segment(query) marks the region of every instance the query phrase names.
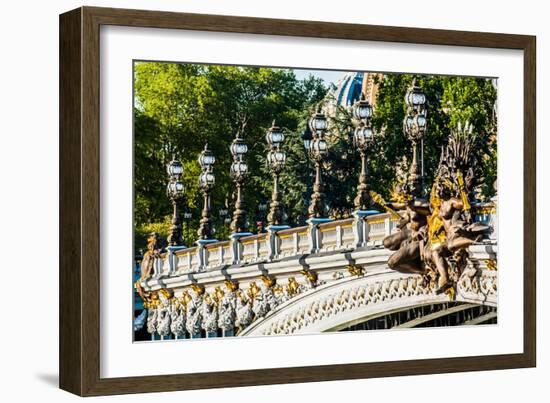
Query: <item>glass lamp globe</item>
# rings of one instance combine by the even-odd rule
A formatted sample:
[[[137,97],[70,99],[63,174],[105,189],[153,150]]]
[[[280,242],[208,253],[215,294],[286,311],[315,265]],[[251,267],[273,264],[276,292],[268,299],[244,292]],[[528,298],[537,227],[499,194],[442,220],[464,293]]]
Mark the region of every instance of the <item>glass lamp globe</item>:
[[[178,198],[183,196],[185,188],[184,187],[183,183],[179,181],[172,181],[168,183],[167,188],[167,192],[170,197],[174,198]]]
[[[426,117],[425,115],[421,114],[415,116],[415,124],[418,128],[418,129],[422,131],[425,130],[427,122]]]
[[[199,177],[199,183],[204,187],[210,187],[214,185],[215,183],[215,177],[213,173],[207,171],[202,173]]]
[[[247,153],[248,149],[248,148],[244,140],[239,137],[237,137],[232,143],[230,147],[231,154],[234,156],[241,156]]]
[[[209,150],[207,144],[204,149],[201,153],[198,160],[201,167],[202,169],[207,168],[212,166],[215,162],[215,157],[212,152],[212,151]]]
[[[414,122],[414,117],[409,115],[405,118],[404,123],[405,131],[408,133],[412,131],[415,123]]]
[[[246,175],[248,171],[248,167],[246,163],[241,161],[236,161],[238,162],[234,162],[231,164],[230,173],[238,177]]]
[[[328,153],[328,149],[327,142],[323,139],[316,139],[312,141],[311,146],[311,152],[316,156],[323,156],[327,154]]]
[[[178,178],[182,175],[183,171],[183,167],[182,163],[178,160],[173,159],[168,165],[167,168],[167,172],[171,177]]]
[[[269,130],[266,135],[266,140],[268,144],[272,145],[276,145],[281,144],[284,140],[284,134],[282,130],[282,129],[275,125],[275,121],[274,121],[271,128]]]
[[[310,149],[310,146],[312,138],[312,134],[309,125],[306,125],[306,127],[303,131],[301,135],[301,138],[303,142],[304,146],[305,149],[308,150]]]
[[[310,126],[311,130],[316,131],[322,131],[326,130],[327,126],[327,121],[326,117],[322,112],[321,108],[320,107],[315,115],[315,116],[310,119]]]
[[[367,119],[371,117],[373,112],[372,106],[364,99],[362,99],[354,105],[354,114],[356,118],[361,119]]]
[[[286,153],[285,153],[281,151],[270,151],[267,157],[269,166],[275,167],[278,166],[282,166],[285,164],[286,158]]]
[[[357,128],[354,135],[356,144],[359,146],[362,146],[367,144],[373,140],[374,134],[372,128],[367,126],[362,126]]]
[[[426,101],[426,97],[424,93],[421,89],[416,83],[416,81],[414,81],[412,86],[407,93],[405,99],[408,106],[413,107],[417,107],[425,105]]]

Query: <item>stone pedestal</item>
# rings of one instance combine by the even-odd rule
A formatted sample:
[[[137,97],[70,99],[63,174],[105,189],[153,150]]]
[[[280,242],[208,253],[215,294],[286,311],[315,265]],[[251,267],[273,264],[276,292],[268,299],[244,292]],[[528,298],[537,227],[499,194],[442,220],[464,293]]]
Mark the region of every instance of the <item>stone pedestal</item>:
[[[272,260],[277,257],[279,253],[279,249],[277,233],[278,231],[291,228],[287,225],[271,225],[267,227],[268,235],[267,245],[268,247],[268,260]]]
[[[208,261],[207,252],[206,246],[209,244],[214,243],[219,241],[215,239],[202,239],[197,241],[196,240],[197,248],[198,267],[199,271],[201,271],[205,270]]]
[[[379,214],[378,210],[357,210],[353,212],[354,220],[353,225],[354,241],[355,247],[363,247],[367,245],[369,232],[369,225],[366,218],[370,215]]]
[[[176,272],[177,270],[177,258],[175,254],[176,251],[182,250],[187,248],[186,246],[182,245],[178,246],[169,246],[166,248],[168,252],[169,273],[167,274],[172,274]]]
[[[242,258],[242,246],[240,243],[240,238],[252,235],[254,235],[250,232],[242,232],[238,233],[235,233],[231,234],[230,238],[230,242],[232,255],[232,263],[235,264],[240,262]]]
[[[308,231],[309,253],[318,253],[321,246],[320,238],[319,233],[319,224],[328,222],[333,221],[333,219],[327,218],[311,218],[306,221],[309,225]]]

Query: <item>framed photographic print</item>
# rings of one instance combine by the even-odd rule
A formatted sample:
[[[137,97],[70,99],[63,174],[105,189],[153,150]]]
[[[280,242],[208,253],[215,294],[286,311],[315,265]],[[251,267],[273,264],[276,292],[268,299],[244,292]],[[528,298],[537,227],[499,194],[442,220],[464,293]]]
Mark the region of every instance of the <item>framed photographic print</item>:
[[[535,366],[535,195],[535,37],[517,35],[83,7],[60,15],[60,387],[82,396],[529,367]]]

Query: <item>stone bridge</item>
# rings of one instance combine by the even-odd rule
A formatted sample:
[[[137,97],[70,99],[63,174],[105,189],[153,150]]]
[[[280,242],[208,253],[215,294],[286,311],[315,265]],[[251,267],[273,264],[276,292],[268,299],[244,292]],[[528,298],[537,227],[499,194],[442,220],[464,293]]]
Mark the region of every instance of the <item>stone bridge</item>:
[[[204,243],[192,248],[171,247],[156,260],[152,277],[141,282],[142,287],[152,295],[143,305],[149,310],[145,326],[153,339],[268,335],[406,327],[491,323],[496,323],[497,287],[498,280],[496,230],[488,240],[470,246],[468,265],[454,288],[443,294],[435,294],[429,285],[424,284],[421,276],[396,272],[387,268],[387,261],[392,252],[381,246],[384,237],[396,231],[397,221],[389,214],[384,213],[314,224],[302,227],[273,230],[260,234],[235,236],[229,241]],[[494,207],[489,204],[477,207],[476,219],[495,226]]]

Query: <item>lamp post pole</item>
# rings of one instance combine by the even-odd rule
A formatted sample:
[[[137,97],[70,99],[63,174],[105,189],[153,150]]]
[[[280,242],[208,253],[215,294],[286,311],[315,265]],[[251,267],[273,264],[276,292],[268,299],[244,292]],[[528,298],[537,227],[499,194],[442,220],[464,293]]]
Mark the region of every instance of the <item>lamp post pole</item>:
[[[239,132],[236,137],[230,146],[230,150],[233,157],[233,163],[231,164],[230,173],[236,186],[237,192],[233,217],[230,227],[233,233],[247,233],[246,211],[244,209],[244,203],[242,199],[242,185],[248,173],[248,167],[244,160],[244,156],[248,150],[247,145],[241,137]]]
[[[325,201],[325,196],[323,192],[322,171],[322,165],[324,157],[328,154],[328,148],[326,140],[324,138],[324,133],[327,128],[327,120],[320,106],[318,108],[316,114],[311,118],[309,123],[313,136],[313,138],[309,144],[309,157],[313,160],[315,169],[315,181],[313,187],[313,192],[311,196],[311,200],[308,212],[310,219],[315,218],[325,218],[327,214],[327,207]]]
[[[166,169],[169,176],[169,181],[167,185],[167,195],[173,206],[173,212],[170,230],[170,233],[167,239],[168,243],[168,246],[180,246],[183,244],[182,237],[182,228],[180,219],[179,204],[183,198],[184,194],[184,185],[181,179],[183,171],[183,166],[180,161],[175,158],[174,154]]]
[[[324,134],[327,128],[327,119],[319,105],[316,113],[309,121],[310,128],[313,135],[312,139],[309,143],[309,158],[313,161],[315,169],[315,180],[311,197],[311,201],[308,210],[309,219],[306,221],[309,225],[308,234],[309,249],[310,253],[317,253],[321,247],[320,243],[321,239],[320,235],[319,224],[332,220],[327,217],[328,213],[328,209],[325,200],[325,196],[323,192],[322,171],[322,164],[324,159],[328,153],[328,148],[326,140],[324,138]]]
[[[284,140],[284,132],[273,122],[272,126],[266,134],[266,141],[270,146],[270,150],[267,156],[267,164],[272,173],[273,179],[273,184],[272,197],[270,205],[270,210],[267,218],[269,226],[280,226],[284,225],[284,213],[282,203],[280,199],[279,184],[279,176],[284,167],[286,159],[286,154],[281,150],[281,146]]]
[[[311,196],[310,194],[310,190],[312,187],[312,174],[310,170],[311,166],[310,163],[310,159],[308,159],[307,166],[306,189],[302,194],[302,200],[303,206],[301,210],[299,220],[301,225],[303,225],[303,221],[306,221],[308,216],[308,202]],[[305,151],[309,154],[312,138],[313,140],[312,132],[308,121],[304,129],[301,134],[301,139],[303,143]]]
[[[215,177],[213,171],[213,165],[215,161],[215,157],[206,144],[198,159],[201,167],[202,171],[199,177],[199,184],[203,191],[204,203],[200,222],[199,223],[199,228],[197,232],[199,240],[209,240],[212,236],[212,222],[210,217],[211,203],[211,191],[215,183]]]
[[[404,99],[407,105],[407,114],[403,123],[404,132],[412,143],[412,147],[413,155],[407,185],[412,195],[417,198],[422,198],[424,195],[423,170],[420,166],[423,164],[422,157],[419,155],[425,133],[427,125],[427,118],[426,97],[424,93],[417,83],[415,79],[409,88]]]
[[[372,202],[369,192],[369,188],[367,178],[367,167],[366,160],[369,147],[373,140],[374,134],[373,130],[370,124],[370,119],[372,115],[372,107],[363,96],[354,106],[354,116],[359,119],[359,124],[354,133],[354,143],[360,154],[361,162],[361,170],[359,178],[359,183],[357,187],[357,194],[354,200],[354,205],[357,210],[367,211]]]

